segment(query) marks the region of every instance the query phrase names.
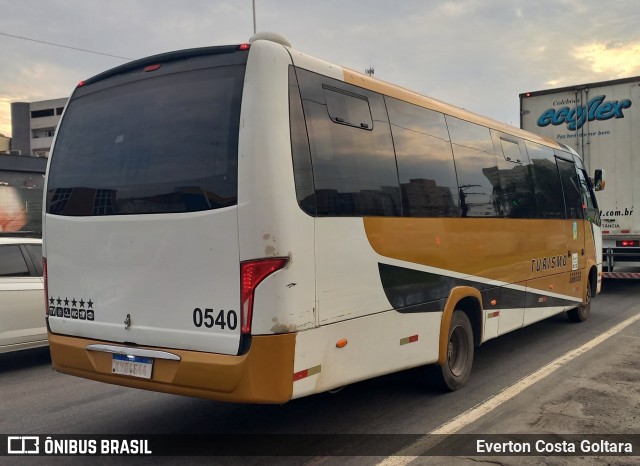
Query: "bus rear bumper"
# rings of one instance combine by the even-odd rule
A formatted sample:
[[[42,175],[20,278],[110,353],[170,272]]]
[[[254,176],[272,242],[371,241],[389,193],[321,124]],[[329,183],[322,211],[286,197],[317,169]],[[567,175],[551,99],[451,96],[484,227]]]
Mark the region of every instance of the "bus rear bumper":
[[[50,348],[54,369],[59,372],[102,382],[160,392],[232,402],[249,403],[284,403],[292,398],[295,343],[296,333],[252,337],[251,348],[246,354],[239,356],[215,354],[202,352],[148,347],[143,349],[174,353],[180,360],[154,359],[151,379],[112,374],[113,353],[89,349],[89,345],[114,345],[109,342],[49,333]],[[120,345],[126,351],[127,345]]]

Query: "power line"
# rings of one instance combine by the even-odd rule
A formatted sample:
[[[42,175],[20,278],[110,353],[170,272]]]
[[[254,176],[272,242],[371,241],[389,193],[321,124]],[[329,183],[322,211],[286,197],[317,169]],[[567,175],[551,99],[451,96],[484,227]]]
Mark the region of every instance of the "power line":
[[[104,53],[70,46],[29,38],[10,34],[6,33],[0,32],[0,35],[23,40],[39,43],[52,46],[74,50],[89,53],[110,57],[115,58],[126,60],[134,60],[131,58],[125,57]]]

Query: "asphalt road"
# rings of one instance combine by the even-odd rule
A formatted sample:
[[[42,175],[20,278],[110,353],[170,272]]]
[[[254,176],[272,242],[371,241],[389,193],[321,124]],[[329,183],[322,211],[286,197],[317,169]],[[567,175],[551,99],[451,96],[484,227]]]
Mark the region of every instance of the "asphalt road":
[[[293,401],[281,406],[237,405],[143,391],[98,383],[57,373],[52,370],[47,348],[0,356],[0,434],[189,434],[380,434],[383,440],[387,434],[425,435],[570,351],[581,346],[626,319],[640,313],[640,281],[605,281],[603,293],[594,299],[589,320],[579,324],[570,324],[564,315],[556,316],[486,343],[477,349],[471,380],[465,388],[453,393],[444,393],[432,379],[435,367],[419,368],[355,384],[335,394],[322,394]],[[640,433],[640,361],[640,321],[636,321],[621,332],[560,368],[479,419],[461,426],[459,433],[574,433],[579,434]],[[385,460],[384,456],[371,457],[323,457],[269,458],[266,462],[282,464],[375,464]],[[11,462],[23,464],[81,464],[80,458],[13,458]],[[264,459],[227,457],[213,459],[213,464],[265,464]],[[130,458],[136,464],[172,464],[177,458]],[[432,458],[420,457],[413,460],[413,464],[442,464]],[[522,458],[514,462],[485,458],[488,463],[523,464]],[[199,464],[204,458],[190,457],[180,464]],[[91,459],[93,464],[111,464],[112,458]],[[626,458],[622,464],[634,463],[637,458]],[[601,464],[617,464],[606,457]]]

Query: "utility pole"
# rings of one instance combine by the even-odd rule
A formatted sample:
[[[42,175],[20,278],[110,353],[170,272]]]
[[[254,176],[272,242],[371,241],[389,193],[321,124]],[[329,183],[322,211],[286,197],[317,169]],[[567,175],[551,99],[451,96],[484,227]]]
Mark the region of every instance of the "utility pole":
[[[255,4],[255,0],[252,0],[253,19],[253,33],[255,36],[256,32],[256,15]]]

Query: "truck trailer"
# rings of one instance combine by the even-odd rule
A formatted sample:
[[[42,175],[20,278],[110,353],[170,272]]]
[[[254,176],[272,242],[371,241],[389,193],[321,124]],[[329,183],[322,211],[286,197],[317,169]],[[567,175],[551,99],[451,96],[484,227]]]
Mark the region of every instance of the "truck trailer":
[[[522,129],[551,138],[576,150],[582,156],[589,174],[596,168],[602,168],[606,174],[607,189],[597,193],[602,225],[604,278],[640,278],[640,202],[640,76],[530,92],[520,94],[520,125]]]

